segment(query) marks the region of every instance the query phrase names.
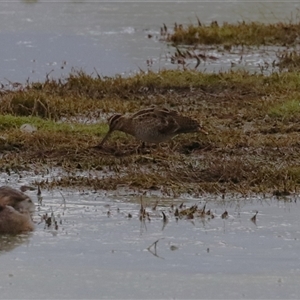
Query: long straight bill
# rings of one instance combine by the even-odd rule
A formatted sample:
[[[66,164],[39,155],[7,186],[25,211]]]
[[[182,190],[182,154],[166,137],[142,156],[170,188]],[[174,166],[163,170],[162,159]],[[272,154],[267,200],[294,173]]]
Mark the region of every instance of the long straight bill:
[[[112,132],[112,130],[109,130],[100,143],[99,146],[102,146],[104,143],[108,138],[111,134]]]
[[[204,133],[202,134],[208,135],[208,132],[204,130],[204,129],[200,127],[199,130],[199,132]]]

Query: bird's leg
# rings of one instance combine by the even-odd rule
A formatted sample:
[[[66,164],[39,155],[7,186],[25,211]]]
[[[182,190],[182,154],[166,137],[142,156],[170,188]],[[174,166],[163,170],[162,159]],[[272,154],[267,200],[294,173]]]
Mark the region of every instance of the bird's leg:
[[[100,143],[96,146],[93,148],[100,148],[101,149],[105,141],[106,141],[113,131],[114,130],[109,129],[109,130]]]
[[[136,153],[139,154],[146,154],[151,152],[147,149],[146,148],[146,144],[147,143],[143,142],[136,148]]]
[[[178,143],[173,140],[171,140],[171,144],[168,145],[170,145],[169,148],[173,153],[178,146]]]

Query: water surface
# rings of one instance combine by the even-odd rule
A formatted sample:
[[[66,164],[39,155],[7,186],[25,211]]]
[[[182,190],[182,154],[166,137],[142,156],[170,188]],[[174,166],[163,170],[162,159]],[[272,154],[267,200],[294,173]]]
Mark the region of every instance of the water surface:
[[[77,2],[71,1],[58,2],[54,1],[15,1],[15,2],[0,2],[0,37],[1,49],[0,72],[0,82],[7,84],[11,81],[18,81],[23,83],[27,80],[32,81],[44,81],[48,73],[51,77],[58,78],[68,75],[72,68],[82,69],[88,73],[98,73],[102,75],[129,74],[140,70],[168,68],[178,68],[170,63],[170,53],[174,50],[159,40],[160,27],[165,23],[171,29],[175,22],[185,24],[196,23],[196,15],[205,25],[215,20],[219,22],[258,21],[262,22],[297,21],[299,2],[268,2],[246,1],[194,2],[146,1],[130,2],[124,1],[112,2],[96,1],[92,2],[86,1]],[[207,53],[219,57],[217,61],[203,63],[199,66],[199,70],[214,71],[231,68],[232,63],[238,64],[242,53],[238,52],[228,55],[207,51]],[[270,57],[263,52],[253,52],[243,56],[242,65],[251,68],[256,68],[260,65],[264,65],[264,61],[271,63],[274,59],[274,52]],[[148,34],[153,36],[150,40]]]
[[[299,294],[300,264],[299,253],[300,249],[299,206],[295,197],[288,200],[234,197],[225,201],[218,197],[206,196],[196,199],[187,198],[167,199],[143,197],[143,202],[147,207],[151,220],[143,222],[139,221],[140,197],[113,193],[99,193],[88,191],[57,190],[52,192],[42,191],[43,200],[34,218],[37,223],[36,231],[29,235],[15,238],[2,237],[1,242],[0,264],[2,269],[0,276],[0,286],[1,298],[84,298],[125,298],[129,299],[146,298],[239,298],[297,298]],[[170,209],[170,204],[179,205],[183,201],[187,207],[196,203],[201,207],[205,204],[215,215],[214,219],[205,218],[185,219],[176,220]],[[57,231],[53,226],[47,227],[41,218],[46,212],[53,215],[58,225]],[[163,223],[161,210],[168,216],[168,223]],[[249,219],[258,211],[256,225]],[[160,200],[157,208],[154,212],[151,207],[156,200]],[[221,215],[226,209],[229,214],[228,218],[222,220]],[[35,191],[30,194],[36,199]],[[155,250],[153,243],[158,240]]]

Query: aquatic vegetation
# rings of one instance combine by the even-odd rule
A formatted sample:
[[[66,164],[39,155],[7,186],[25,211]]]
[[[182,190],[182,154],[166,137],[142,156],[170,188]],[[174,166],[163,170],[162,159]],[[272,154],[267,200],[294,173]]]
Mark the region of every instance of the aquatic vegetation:
[[[295,166],[300,165],[299,158],[296,154],[299,146],[299,117],[300,81],[298,72],[288,72],[274,73],[269,76],[241,71],[210,74],[193,71],[163,70],[157,73],[151,72],[138,74],[125,78],[119,76],[108,78],[93,76],[78,72],[63,80],[49,80],[43,83],[32,83],[18,91],[6,91],[2,93],[1,100],[3,104],[0,108],[0,129],[1,171],[9,173],[26,170],[38,174],[48,174],[47,178],[36,180],[36,184],[42,187],[69,186],[73,187],[86,186],[95,189],[118,189],[119,185],[128,186],[137,190],[157,190],[166,195],[177,195],[181,193],[201,194],[207,192],[222,194],[233,191],[243,194],[252,192],[271,193],[286,191],[293,193],[297,191],[300,181],[299,173]],[[152,105],[164,106],[173,109],[202,123],[208,135],[192,133],[176,137],[172,140],[159,146],[149,144],[142,153],[138,150],[140,143],[133,137],[120,132],[115,132],[101,149],[96,147],[108,130],[107,118],[115,113],[130,113]],[[33,104],[39,99],[47,99],[46,110],[39,110],[27,104],[30,97]],[[31,124],[38,129],[34,132],[24,132],[20,128],[24,123]],[[50,173],[58,167],[64,172],[58,177]],[[27,108],[23,111],[22,96]],[[17,105],[14,99],[17,94],[18,100]]]
[[[41,223],[43,223],[45,224],[44,229],[49,229],[51,228],[55,230],[58,230],[58,223],[53,212],[52,212],[50,216],[46,213],[41,216]]]
[[[228,48],[239,45],[244,46],[282,45],[283,46],[294,45],[298,44],[298,33],[300,29],[300,22],[290,23],[286,23],[280,22],[272,24],[267,24],[256,22],[241,22],[234,24],[224,23],[220,26],[216,20],[207,25],[203,25],[198,19],[198,24],[185,26],[176,23],[170,33],[165,25],[161,30],[161,39],[171,42],[176,45],[182,44],[187,45],[201,44],[210,45],[223,45]]]
[[[299,53],[295,50],[291,51],[287,51],[287,50],[277,54],[278,60],[277,66],[282,70],[295,71],[299,70],[300,66],[300,57]]]
[[[209,64],[222,59],[223,54],[227,55],[227,59],[232,57],[231,64],[228,68],[233,68],[237,65],[247,67],[247,62],[253,53],[262,54],[263,63],[254,66],[263,73],[277,71],[294,71],[299,70],[300,61],[297,47],[299,44],[298,32],[300,28],[299,15],[295,19],[285,23],[281,22],[268,24],[256,22],[239,22],[235,24],[225,23],[220,25],[215,20],[208,25],[203,25],[197,17],[198,23],[185,26],[176,23],[172,29],[167,28],[165,24],[161,28],[160,37],[160,41],[166,42],[175,47],[173,51],[169,52],[166,56],[168,61],[185,69],[197,68],[202,64]],[[269,59],[263,59],[264,56]],[[236,56],[239,55],[239,60]]]

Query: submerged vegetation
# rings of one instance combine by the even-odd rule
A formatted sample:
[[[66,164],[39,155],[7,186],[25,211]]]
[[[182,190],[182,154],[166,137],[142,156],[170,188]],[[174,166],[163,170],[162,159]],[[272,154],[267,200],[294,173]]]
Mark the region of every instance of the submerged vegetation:
[[[212,192],[217,193],[235,192],[246,194],[251,192],[272,193],[279,195],[297,192],[300,185],[300,158],[298,154],[300,143],[300,76],[298,72],[275,73],[269,76],[241,71],[233,71],[214,74],[207,74],[194,71],[165,71],[142,73],[126,78],[118,76],[111,78],[103,78],[99,76],[90,76],[82,72],[74,73],[64,80],[48,80],[43,83],[34,83],[15,91],[1,90],[0,123],[0,167],[3,172],[20,172],[24,170],[48,176],[35,182],[41,186],[86,186],[96,189],[116,189],[122,185],[139,190],[149,189],[158,190],[167,194]],[[171,142],[157,146],[151,145],[142,151],[139,148],[140,143],[130,136],[117,132],[112,135],[103,148],[96,147],[108,129],[106,118],[115,112],[122,113],[129,113],[151,105],[165,106],[179,111],[200,121],[209,134],[205,136],[201,134],[188,134],[175,137]],[[37,130],[33,132],[21,131],[20,126],[25,123],[33,125]],[[50,170],[63,170],[59,177],[49,175]]]

